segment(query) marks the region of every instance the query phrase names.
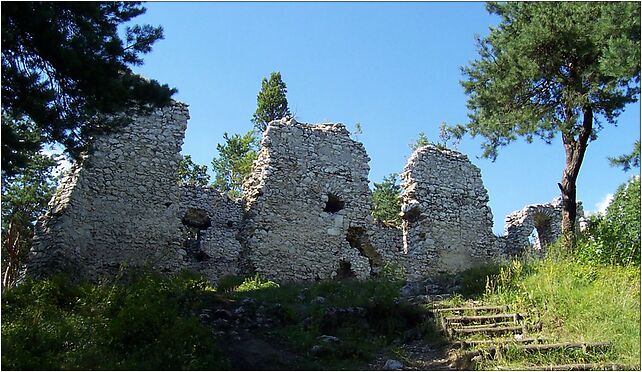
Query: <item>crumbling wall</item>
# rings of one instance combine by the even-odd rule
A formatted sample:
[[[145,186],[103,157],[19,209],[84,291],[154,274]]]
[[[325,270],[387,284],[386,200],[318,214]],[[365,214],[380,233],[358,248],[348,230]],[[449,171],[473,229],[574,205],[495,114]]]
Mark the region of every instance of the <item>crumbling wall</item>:
[[[526,247],[532,247],[537,250],[541,250],[558,239],[562,236],[562,203],[561,196],[548,203],[529,205],[520,210],[509,214],[505,219],[505,234],[503,238],[505,242],[505,249],[507,254],[513,256],[519,255]],[[577,217],[579,221],[584,215],[581,202],[577,203]]]
[[[495,244],[495,238],[492,232],[492,212],[487,205],[488,195],[483,185],[480,170],[469,161],[463,154],[429,145],[417,149],[411,156],[401,176],[403,190],[402,194],[403,244],[404,261],[409,278],[416,278],[441,272],[457,272],[485,262],[499,259],[500,255]]]
[[[74,165],[62,182],[46,213],[37,224],[34,242],[27,265],[27,272],[31,275],[38,277],[61,271],[67,271],[79,277],[95,280],[104,274],[113,274],[122,263],[133,266],[150,266],[162,271],[174,271],[184,265],[179,252],[181,242],[176,238],[180,233],[180,220],[177,216],[179,205],[179,188],[177,184],[177,170],[184,134],[189,116],[186,104],[174,103],[170,106],[155,110],[149,115],[132,114],[132,122],[114,132],[99,136],[93,144],[90,152],[81,163]]]
[[[182,225],[183,247],[180,251],[187,268],[192,271],[200,273],[213,283],[217,283],[223,277],[227,275],[239,275],[239,258],[242,248],[236,237],[243,218],[243,210],[240,203],[232,200],[227,196],[212,188],[189,185],[181,186],[181,194],[179,214]]]
[[[371,216],[372,197],[368,184],[369,160],[363,145],[350,139],[348,130],[341,124],[308,125],[286,120],[271,122],[263,136],[261,148],[251,174],[244,186],[244,206],[213,189],[177,185],[177,170],[188,114],[186,105],[176,103],[146,116],[134,115],[132,124],[97,138],[89,155],[69,171],[51,202],[49,211],[38,223],[27,270],[36,277],[64,270],[91,280],[114,273],[121,264],[151,267],[166,273],[185,268],[201,273],[214,283],[226,275],[245,275],[255,273],[278,282],[352,277],[363,278],[380,273],[385,264],[404,269],[410,281],[444,272],[456,272],[489,261],[495,261],[525,245],[534,228],[548,222],[550,229],[539,231],[541,242],[549,242],[559,236],[559,205],[551,207],[531,206],[507,218],[507,236],[497,239],[492,233],[492,215],[479,169],[460,153],[431,146],[422,147],[413,153],[402,174],[402,229],[374,222]]]
[[[321,279],[352,276],[363,278],[370,276],[372,256],[367,237],[368,228],[371,222],[371,193],[368,186],[369,159],[362,144],[350,139],[349,133],[342,124],[307,125],[285,120],[272,122],[264,133],[260,151],[254,165],[252,174],[244,185],[244,196],[247,206],[246,222],[241,235],[245,244],[244,265],[267,278],[288,281]]]

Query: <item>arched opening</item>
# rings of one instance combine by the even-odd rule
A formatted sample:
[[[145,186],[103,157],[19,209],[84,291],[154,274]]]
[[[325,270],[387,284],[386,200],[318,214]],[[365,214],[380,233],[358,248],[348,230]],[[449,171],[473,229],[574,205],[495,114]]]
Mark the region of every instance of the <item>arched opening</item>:
[[[536,228],[533,228],[529,236],[528,237],[528,241],[530,246],[535,249],[538,250],[541,248],[540,243],[539,236]]]
[[[553,242],[553,236],[551,226],[551,217],[543,213],[538,213],[533,217],[534,225],[538,239],[540,249],[545,247]]]
[[[326,204],[324,208],[324,212],[331,213],[336,213],[344,208],[344,202],[337,196],[331,193],[327,193],[327,200]]]
[[[367,258],[370,266],[371,274],[375,274],[378,269],[384,265],[380,255],[372,245],[369,240],[366,229],[362,227],[350,227],[347,232],[346,239],[351,247],[357,250],[360,255]]]
[[[183,244],[184,248],[190,258],[198,262],[207,261],[210,257],[205,252],[201,250],[201,245],[202,231],[212,226],[211,225],[211,220],[207,212],[204,210],[196,208],[188,208],[181,220],[182,224],[186,227],[187,235]]]

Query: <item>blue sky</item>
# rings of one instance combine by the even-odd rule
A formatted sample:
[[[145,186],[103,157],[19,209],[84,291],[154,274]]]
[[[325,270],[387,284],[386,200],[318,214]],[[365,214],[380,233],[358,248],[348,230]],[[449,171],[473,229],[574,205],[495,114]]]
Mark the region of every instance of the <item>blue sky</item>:
[[[250,119],[256,107],[256,98],[262,78],[279,70],[287,86],[289,106],[299,122],[342,122],[352,131],[356,122],[361,122],[363,133],[358,138],[365,146],[370,157],[370,181],[379,182],[388,174],[402,170],[411,151],[409,145],[422,132],[437,142],[440,122],[461,123],[467,121],[466,96],[459,82],[463,78],[460,67],[477,58],[474,35],[484,35],[499,20],[485,11],[484,4],[475,2],[409,3],[173,3],[146,3],[147,13],[135,19],[135,23],[164,26],[165,39],[157,42],[137,72],[179,89],[176,99],[189,104],[191,115],[183,148],[197,163],[209,165],[216,154],[216,144],[223,141],[223,133],[244,133],[252,128]],[[501,234],[505,215],[528,204],[547,202],[559,195],[558,186],[564,163],[564,150],[558,138],[552,144],[516,142],[502,149],[496,162],[481,159],[480,139],[465,138],[457,148],[481,169],[494,217],[494,231]],[[629,152],[640,135],[640,107],[637,103],[629,106],[619,118],[617,127],[606,127],[588,148],[578,181],[578,197],[589,212],[639,169],[625,173],[609,166],[607,157]]]

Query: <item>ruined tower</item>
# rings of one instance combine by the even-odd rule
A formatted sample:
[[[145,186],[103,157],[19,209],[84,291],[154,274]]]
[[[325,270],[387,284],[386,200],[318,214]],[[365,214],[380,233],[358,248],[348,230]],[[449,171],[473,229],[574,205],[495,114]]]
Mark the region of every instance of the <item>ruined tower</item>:
[[[342,276],[369,277],[371,268],[369,253],[363,244],[371,218],[371,195],[368,185],[369,159],[362,144],[350,139],[349,133],[342,124],[307,125],[285,120],[270,123],[263,136],[262,146],[250,177],[244,185],[247,212],[245,226],[242,232],[246,251],[243,263],[264,277],[289,281],[323,279]]]
[[[162,271],[174,271],[183,265],[179,251],[181,243],[175,238],[179,235],[180,221],[177,217],[179,206],[179,188],[177,182],[177,169],[186,126],[189,116],[186,104],[175,103],[146,115],[133,114],[130,124],[96,138],[88,155],[68,172],[50,203],[48,212],[38,221],[33,245],[26,270],[30,275],[38,277],[61,271],[67,271],[75,276],[94,280],[104,274],[113,274],[121,264],[152,267]]]
[[[411,156],[401,176],[403,191],[402,195],[403,247],[408,275],[414,277],[441,272],[457,272],[500,257],[492,230],[492,212],[487,205],[488,195],[481,178],[480,170],[470,162],[466,156],[458,152],[429,145],[417,149]]]

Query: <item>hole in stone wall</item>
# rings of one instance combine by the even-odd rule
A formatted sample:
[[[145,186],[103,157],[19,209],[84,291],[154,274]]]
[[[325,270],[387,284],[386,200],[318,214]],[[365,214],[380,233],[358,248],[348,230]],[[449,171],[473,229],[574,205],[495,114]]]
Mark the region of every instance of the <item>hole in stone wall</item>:
[[[528,239],[530,246],[536,249],[539,249],[540,247],[539,237],[538,234],[537,229],[533,228],[533,229],[529,236],[528,235]]]
[[[352,248],[357,249],[360,255],[367,258],[371,269],[371,274],[373,273],[373,269],[377,269],[384,264],[380,255],[372,245],[369,240],[367,234],[366,229],[362,227],[350,227],[347,232],[346,239]]]
[[[537,213],[533,219],[535,229],[537,233],[539,244],[539,248],[542,248],[552,243],[553,239],[551,225],[551,217],[543,213]]]
[[[415,206],[407,211],[402,217],[410,223],[413,223],[418,221],[423,218],[421,218],[421,211],[419,207],[420,206]]]
[[[201,262],[209,260],[211,258],[208,254],[201,250],[200,250],[195,254],[195,258],[197,262]]]
[[[188,208],[182,218],[182,223],[187,226],[196,228],[200,230],[204,230],[211,227],[211,220],[206,211],[201,209],[195,208]]]
[[[187,235],[183,245],[187,253],[189,258],[198,262],[206,261],[210,258],[206,253],[201,250],[201,243],[203,231],[210,227],[211,227],[211,220],[206,211],[198,208],[188,208],[185,213],[181,221],[185,226],[187,231]]]
[[[332,213],[336,213],[344,208],[344,202],[337,196],[331,193],[328,194],[328,199],[325,206],[324,211],[325,212]]]
[[[339,262],[339,267],[337,271],[336,279],[340,279],[339,280],[348,278],[355,277],[355,273],[354,272],[351,268],[351,264],[343,260]]]

